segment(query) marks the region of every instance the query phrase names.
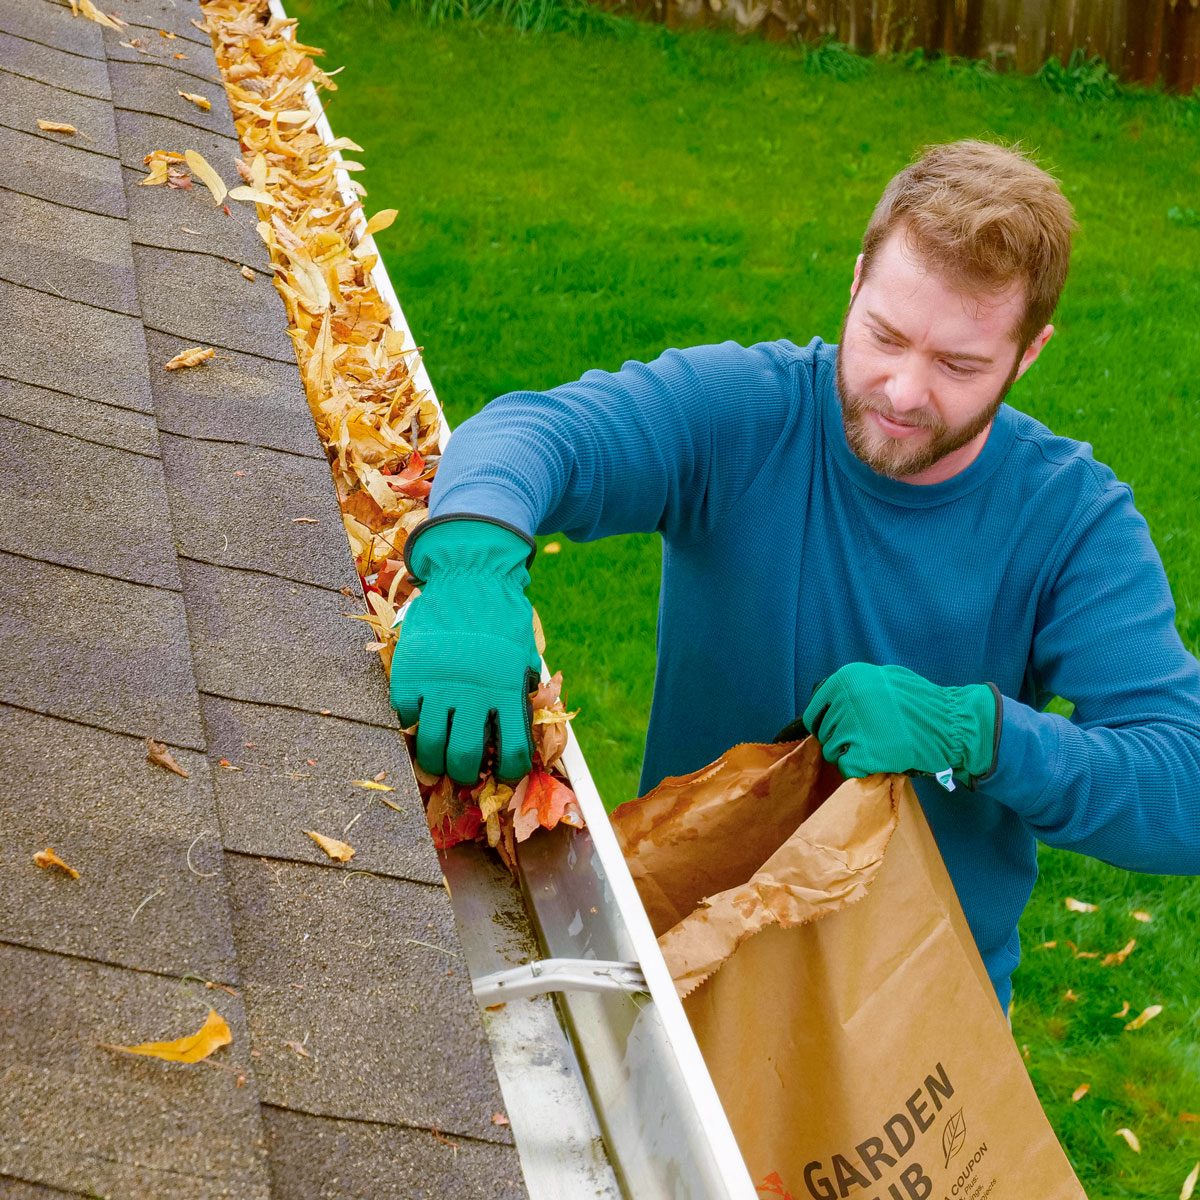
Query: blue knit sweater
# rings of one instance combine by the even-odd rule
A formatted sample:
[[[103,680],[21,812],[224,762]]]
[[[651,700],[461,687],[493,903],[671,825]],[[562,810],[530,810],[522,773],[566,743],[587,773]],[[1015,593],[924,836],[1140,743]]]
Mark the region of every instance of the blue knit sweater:
[[[994,681],[1005,699],[997,766],[974,794],[914,783],[1002,1006],[1007,1009],[1019,953],[1017,924],[1037,877],[1036,839],[1144,873],[1200,874],[1200,666],[1181,644],[1164,569],[1129,489],[1082,444],[1063,438],[1005,404],[977,460],[950,480],[920,487],[877,475],[846,445],[834,379],[837,348],[815,339],[804,349],[784,340],[744,348],[734,343],[668,351],[652,363],[627,362],[617,373],[590,370],[575,384],[500,396],[454,433],[430,498],[433,513],[475,512],[504,519],[531,533],[559,531],[582,541],[630,531],[660,531],[664,545],[655,686],[641,782],[643,793],[667,775],[693,771],[741,741],[765,741],[805,709],[815,683],[846,663],[900,664],[943,686]],[[1054,694],[1074,702],[1072,719],[1040,711]]]

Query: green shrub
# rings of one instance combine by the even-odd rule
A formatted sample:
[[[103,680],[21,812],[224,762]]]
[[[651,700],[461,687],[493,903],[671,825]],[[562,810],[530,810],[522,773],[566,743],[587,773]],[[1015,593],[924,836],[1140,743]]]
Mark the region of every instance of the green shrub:
[[[1083,102],[1114,99],[1119,91],[1117,76],[1111,71],[1103,58],[1098,55],[1087,58],[1083,49],[1076,48],[1071,54],[1065,67],[1057,56],[1052,56],[1037,73],[1037,77],[1053,91]]]

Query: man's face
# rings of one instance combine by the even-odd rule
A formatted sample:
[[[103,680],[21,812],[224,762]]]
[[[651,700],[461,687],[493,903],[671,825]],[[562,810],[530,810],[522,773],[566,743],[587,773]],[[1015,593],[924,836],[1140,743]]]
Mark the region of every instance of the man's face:
[[[969,295],[952,289],[942,278],[927,271],[906,244],[900,228],[881,246],[868,278],[856,270],[851,303],[844,318],[837,361],[837,383],[847,440],[856,455],[878,473],[914,483],[936,483],[962,471],[979,453],[998,409],[1013,382],[1030,366],[1054,329],[1047,325],[1022,354],[1011,336],[1024,315],[1024,293],[1019,283],[1000,293]]]

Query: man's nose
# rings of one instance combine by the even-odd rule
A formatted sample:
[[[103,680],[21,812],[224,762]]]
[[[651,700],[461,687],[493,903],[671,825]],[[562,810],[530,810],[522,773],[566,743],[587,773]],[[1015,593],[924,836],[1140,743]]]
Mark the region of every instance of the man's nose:
[[[918,363],[910,359],[906,359],[897,365],[885,388],[885,393],[894,413],[900,415],[925,407],[927,399],[927,388],[924,370]]]

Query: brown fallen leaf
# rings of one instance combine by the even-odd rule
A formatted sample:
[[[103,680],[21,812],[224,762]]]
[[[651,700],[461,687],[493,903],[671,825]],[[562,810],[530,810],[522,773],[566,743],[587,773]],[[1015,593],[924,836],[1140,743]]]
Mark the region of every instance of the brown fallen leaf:
[[[216,352],[213,348],[193,347],[180,352],[164,365],[164,370],[174,370],[193,367],[213,357]]]
[[[188,58],[187,54],[183,52],[175,52],[172,56],[173,59],[180,60]]]
[[[1071,911],[1081,913],[1092,913],[1098,911],[1098,905],[1081,901],[1072,897],[1067,897],[1064,901],[1065,907]]]
[[[60,858],[51,847],[47,847],[46,849],[33,855],[33,860],[38,867],[44,869],[57,869],[71,878],[77,880],[80,876],[79,871],[72,867]]]
[[[349,861],[355,855],[355,849],[347,843],[327,837],[311,830],[303,830],[331,859],[341,862]]]
[[[189,773],[176,762],[164,743],[158,742],[151,738],[146,738],[147,752],[146,758],[148,762],[161,767],[178,775],[183,778],[190,778]]]
[[[1077,1002],[1080,998],[1078,994],[1072,989],[1068,988],[1066,992],[1064,993],[1062,998],[1064,1002]]]
[[[37,123],[39,128],[45,131],[56,132],[67,134],[75,134],[78,132],[76,127],[70,124],[41,119],[37,119]]]
[[[309,517],[292,518],[292,523],[310,525],[320,524],[318,518]]]
[[[1077,1102],[1083,1098],[1090,1090],[1090,1084],[1086,1083],[1079,1085],[1072,1094],[1071,1099],[1072,1102]]]
[[[302,1043],[294,1041],[288,1041],[283,1043],[285,1047],[291,1049],[298,1055],[307,1059],[311,1059],[311,1055]]]
[[[211,101],[202,95],[183,91],[177,89],[178,95],[192,103],[202,111],[206,112],[211,111],[212,105]]]
[[[161,37],[168,40],[174,40],[178,37],[175,33],[163,29],[159,29],[158,32]]]
[[[250,282],[254,282],[257,278],[255,272],[247,266],[243,265],[240,269],[240,274]]]
[[[1163,1005],[1152,1005],[1144,1009],[1142,1013],[1124,1026],[1125,1031],[1136,1030],[1141,1028],[1163,1012]]]
[[[1121,1128],[1116,1131],[1116,1136],[1122,1137],[1130,1148],[1136,1153],[1140,1153],[1141,1148],[1139,1140],[1135,1134],[1128,1128]]]
[[[1180,1194],[1180,1200],[1191,1200],[1194,1195],[1197,1184],[1200,1179],[1200,1162],[1197,1162],[1184,1181]]]
[[[1106,955],[1103,959],[1101,965],[1107,967],[1120,965],[1125,962],[1138,943],[1132,938],[1121,950]]]
[[[220,206],[223,202],[228,193],[228,189],[220,176],[204,157],[194,150],[189,149],[184,152],[185,159],[193,174],[207,186],[214,198],[216,205]]]
[[[491,1121],[495,1126],[510,1126],[510,1119],[502,1112],[496,1112],[492,1114]]]
[[[1051,949],[1056,948],[1058,944],[1057,940],[1050,940],[1039,945],[1038,949]]]
[[[387,770],[381,770],[372,777],[372,781],[376,783],[381,783],[387,778]]]
[[[168,1042],[151,1042],[130,1046],[101,1043],[103,1048],[131,1054],[154,1057],[166,1061],[193,1064],[203,1060],[219,1048],[232,1042],[232,1036],[228,1025],[215,1009],[211,1009],[204,1023],[196,1033]]]
[[[1198,1114],[1187,1112],[1181,1112],[1178,1117],[1178,1120],[1182,1123],[1200,1123],[1200,1114]]]
[[[1122,1019],[1127,1016],[1131,1006],[1127,1000],[1124,1002],[1121,1010],[1111,1015],[1115,1018]]]

